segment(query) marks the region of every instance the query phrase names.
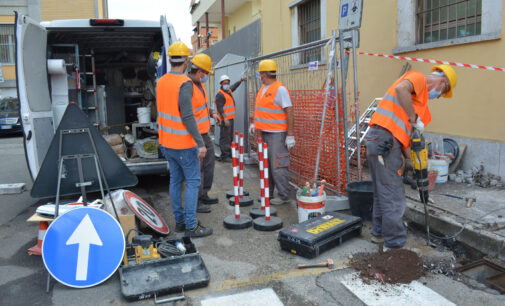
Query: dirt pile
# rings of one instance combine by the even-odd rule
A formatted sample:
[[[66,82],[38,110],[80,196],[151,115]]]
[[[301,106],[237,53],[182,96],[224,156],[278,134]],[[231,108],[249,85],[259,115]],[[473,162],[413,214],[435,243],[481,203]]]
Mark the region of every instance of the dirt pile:
[[[360,272],[360,276],[366,283],[373,279],[392,284],[401,283],[407,284],[414,280],[419,279],[423,274],[423,261],[416,253],[405,249],[391,249],[383,253],[356,254],[350,264],[350,266]]]

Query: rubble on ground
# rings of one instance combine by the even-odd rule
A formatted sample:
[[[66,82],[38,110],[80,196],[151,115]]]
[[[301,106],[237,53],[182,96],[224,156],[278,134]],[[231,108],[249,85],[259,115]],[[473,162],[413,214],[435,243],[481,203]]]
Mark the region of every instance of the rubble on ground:
[[[355,269],[360,272],[359,274],[365,283],[372,280],[376,280],[392,284],[396,284],[400,283],[407,284],[414,280],[418,279],[424,274],[423,267],[423,261],[415,252],[405,249],[390,249],[383,253],[355,254],[350,262],[350,267]]]
[[[497,188],[501,188],[505,187],[505,182],[503,182],[501,176],[495,175],[491,173],[486,173],[482,164],[480,167],[474,167],[468,171],[459,170],[455,173],[449,175],[449,180],[453,181],[457,183],[464,183],[479,186],[485,188],[493,187]]]

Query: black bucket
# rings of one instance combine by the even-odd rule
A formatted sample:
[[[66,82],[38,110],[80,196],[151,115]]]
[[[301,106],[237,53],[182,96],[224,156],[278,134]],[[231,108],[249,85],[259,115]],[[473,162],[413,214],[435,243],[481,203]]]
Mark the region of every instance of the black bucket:
[[[352,215],[360,217],[365,220],[372,220],[373,198],[373,188],[372,181],[359,181],[347,184],[346,190],[348,194],[349,203]]]

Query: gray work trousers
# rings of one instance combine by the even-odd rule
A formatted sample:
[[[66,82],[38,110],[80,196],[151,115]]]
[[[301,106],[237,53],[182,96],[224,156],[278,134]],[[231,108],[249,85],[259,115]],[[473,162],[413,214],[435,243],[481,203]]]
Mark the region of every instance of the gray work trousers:
[[[387,130],[381,127],[373,125],[366,136],[367,159],[373,183],[373,212],[372,219],[373,225],[372,234],[376,236],[383,236],[385,241],[385,246],[395,248],[403,247],[406,243],[407,235],[406,229],[403,224],[402,219],[405,209],[406,203],[404,186],[402,178],[397,172],[403,165],[402,148],[401,143]],[[378,146],[386,141],[390,141],[393,140],[393,146],[389,153],[383,157],[384,165],[381,164],[378,159]]]
[[[202,135],[203,141],[204,141],[207,152],[200,166],[201,174],[201,182],[199,192],[199,199],[205,197],[210,190],[212,186],[214,173],[215,161],[215,156],[214,145],[211,139],[207,133]]]
[[[234,118],[228,121],[230,121],[230,126],[226,127],[223,120],[220,126],[220,133],[219,144],[221,152],[221,158],[231,158],[231,143],[233,139],[233,132]]]
[[[269,187],[270,197],[273,196],[274,188],[277,187],[278,195],[282,200],[286,200],[290,198],[289,172],[290,156],[289,152],[285,144],[286,132],[274,133],[266,132],[262,132],[262,141],[268,143],[268,151],[269,183]]]

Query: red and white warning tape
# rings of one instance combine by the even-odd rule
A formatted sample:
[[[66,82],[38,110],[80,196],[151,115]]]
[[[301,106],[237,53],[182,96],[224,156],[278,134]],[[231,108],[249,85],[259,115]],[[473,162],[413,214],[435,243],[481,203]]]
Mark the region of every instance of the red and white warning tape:
[[[398,56],[383,54],[372,53],[366,52],[358,52],[362,55],[367,55],[371,56],[389,58],[403,60],[422,62],[428,63],[439,64],[444,64],[454,66],[470,68],[505,72],[505,68],[501,68],[497,67],[487,66],[472,64],[467,64],[463,63],[446,61],[430,59],[419,58],[402,56]]]

